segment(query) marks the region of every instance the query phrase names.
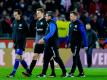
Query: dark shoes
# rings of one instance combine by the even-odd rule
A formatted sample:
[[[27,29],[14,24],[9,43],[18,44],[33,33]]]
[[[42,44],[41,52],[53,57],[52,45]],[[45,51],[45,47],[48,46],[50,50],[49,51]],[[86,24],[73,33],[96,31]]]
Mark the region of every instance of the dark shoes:
[[[48,76],[50,77],[56,77],[56,74],[52,74],[50,75]]]
[[[69,77],[74,77],[74,74],[73,73],[69,73],[68,76]]]
[[[85,77],[84,73],[80,73],[77,77]]]
[[[26,72],[22,72],[23,75],[27,77],[29,77],[33,74]]]
[[[41,77],[45,78],[47,76],[44,74],[40,74],[36,76],[39,77],[37,78]]]
[[[60,76],[63,77],[68,77],[68,73],[64,73]]]
[[[10,74],[6,77],[11,78],[13,78],[15,75],[14,74]]]

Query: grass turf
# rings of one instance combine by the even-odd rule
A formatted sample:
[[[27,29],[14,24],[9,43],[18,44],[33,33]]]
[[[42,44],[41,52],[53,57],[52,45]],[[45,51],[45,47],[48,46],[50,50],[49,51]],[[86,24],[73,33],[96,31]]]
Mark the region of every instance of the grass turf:
[[[37,78],[36,75],[41,73],[42,68],[40,67],[35,68],[33,72],[33,75],[30,77],[26,77],[22,75],[22,72],[25,70],[21,67],[19,67],[16,74],[14,78],[9,78],[5,77],[12,71],[12,68],[2,67],[0,67],[0,80],[107,80],[107,68],[84,68],[84,70],[86,77],[82,78],[75,77],[71,78],[70,77],[64,78],[60,77],[61,73],[61,70],[58,68],[57,67],[55,71],[57,76],[58,77],[53,78],[49,78],[49,76],[48,76],[51,72],[51,71],[50,67],[47,72],[47,76],[46,78]],[[76,75],[74,76],[78,75],[78,71],[77,69],[74,75]],[[67,69],[68,73],[70,70],[68,67]]]

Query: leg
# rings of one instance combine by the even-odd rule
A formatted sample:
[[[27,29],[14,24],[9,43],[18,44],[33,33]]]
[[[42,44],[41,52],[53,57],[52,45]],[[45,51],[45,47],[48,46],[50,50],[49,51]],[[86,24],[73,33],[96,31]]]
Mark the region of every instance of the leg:
[[[73,56],[73,63],[70,73],[73,74],[74,74],[75,70],[76,70],[77,58],[76,57],[78,56],[74,55]]]
[[[16,72],[19,66],[20,59],[20,55],[17,55],[16,53],[16,57],[14,65],[13,70],[11,74],[11,75],[15,75]]]
[[[67,75],[66,74],[66,70],[63,62],[59,55],[58,49],[55,47],[52,48],[51,46],[51,48],[53,55],[54,59],[59,65],[62,70],[63,74]]]
[[[73,56],[73,64],[71,69],[70,74],[74,74],[74,73],[76,69],[77,61],[77,57],[76,50],[75,46],[71,45],[71,49]]]
[[[80,58],[79,53],[77,56],[77,64],[80,74],[83,73],[83,69]]]
[[[22,66],[23,66],[27,73],[30,73],[30,71],[27,64],[24,59],[20,59],[22,60],[20,61]],[[21,57],[22,57],[22,56],[21,55]]]
[[[79,54],[77,57],[77,64],[79,71],[79,75],[76,77],[85,77],[82,65],[81,62]]]
[[[33,57],[33,59],[30,65],[30,69],[27,69],[26,72],[22,72],[22,73],[24,76],[30,77],[32,75],[32,70],[33,70],[37,61],[37,58],[38,58],[39,54],[35,53],[34,57]],[[24,63],[22,64],[24,68],[26,68],[26,66],[24,66],[25,65],[25,61],[22,61]],[[24,64],[24,65],[23,65]]]
[[[47,46],[44,51],[43,66],[42,74],[46,75],[46,70],[47,72],[49,62],[52,56],[50,47]]]
[[[92,48],[88,48],[87,52],[86,50],[87,56],[87,61],[88,67],[91,67],[92,63]]]
[[[38,58],[39,60],[39,54],[37,53],[35,53],[32,61],[30,65],[30,73],[32,73],[32,71],[34,68],[36,64],[37,60]]]
[[[81,62],[79,53],[80,51],[80,46],[77,47],[77,53],[76,51],[77,57],[77,64],[79,71],[79,75],[76,77],[85,77],[83,70],[83,68]]]
[[[20,63],[22,53],[23,51],[19,49],[17,49],[15,50],[16,56],[16,57],[14,65],[13,70],[10,75],[6,76],[9,77],[14,77],[15,74],[19,66],[19,61]]]
[[[55,76],[55,71],[54,62],[53,57],[50,61],[50,65],[51,69],[52,70],[51,75]]]
[[[30,70],[31,74],[33,69],[34,69],[36,63],[40,56],[40,55],[38,54],[43,53],[44,47],[44,45],[42,44],[36,44],[34,50],[34,56],[30,66]]]

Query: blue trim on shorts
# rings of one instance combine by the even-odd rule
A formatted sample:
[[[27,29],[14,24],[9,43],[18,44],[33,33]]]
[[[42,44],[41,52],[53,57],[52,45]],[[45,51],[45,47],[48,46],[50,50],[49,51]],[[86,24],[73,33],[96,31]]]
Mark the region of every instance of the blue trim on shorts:
[[[21,49],[16,49],[15,53],[19,55],[22,55],[23,54],[23,50]]]

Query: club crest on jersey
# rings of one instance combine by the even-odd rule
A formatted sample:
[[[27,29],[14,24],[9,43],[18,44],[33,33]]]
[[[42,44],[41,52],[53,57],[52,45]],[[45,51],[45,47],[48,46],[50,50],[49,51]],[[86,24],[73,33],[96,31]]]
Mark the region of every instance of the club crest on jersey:
[[[19,24],[19,27],[22,27],[22,24]]]
[[[73,27],[77,28],[77,25],[76,25]]]
[[[71,24],[69,27],[71,28]]]
[[[43,25],[43,22],[41,22],[40,25]]]

